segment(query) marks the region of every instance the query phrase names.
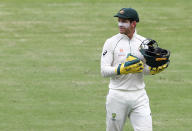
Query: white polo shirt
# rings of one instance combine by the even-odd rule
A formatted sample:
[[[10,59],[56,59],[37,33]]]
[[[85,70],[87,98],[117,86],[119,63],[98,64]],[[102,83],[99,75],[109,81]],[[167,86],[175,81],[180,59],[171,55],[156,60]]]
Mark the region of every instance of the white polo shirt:
[[[101,73],[103,77],[111,77],[110,80],[109,87],[110,89],[127,90],[136,90],[145,88],[145,86],[143,78],[144,72],[147,74],[149,73],[148,65],[144,64],[144,71],[140,73],[130,73],[126,75],[117,75],[115,71],[115,70],[119,64],[124,62],[126,58],[127,54],[131,53],[133,55],[137,57],[143,61],[145,64],[145,62],[143,55],[140,53],[139,48],[140,44],[141,46],[142,41],[147,39],[139,35],[135,32],[131,40],[127,35],[121,34],[120,33],[106,40],[105,44],[104,45],[102,54],[101,59]]]

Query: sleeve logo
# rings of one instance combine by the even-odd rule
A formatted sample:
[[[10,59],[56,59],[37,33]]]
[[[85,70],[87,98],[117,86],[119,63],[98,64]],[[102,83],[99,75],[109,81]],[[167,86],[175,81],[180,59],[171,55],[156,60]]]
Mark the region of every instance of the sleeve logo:
[[[103,53],[103,57],[104,56],[107,54],[107,50],[106,49]]]

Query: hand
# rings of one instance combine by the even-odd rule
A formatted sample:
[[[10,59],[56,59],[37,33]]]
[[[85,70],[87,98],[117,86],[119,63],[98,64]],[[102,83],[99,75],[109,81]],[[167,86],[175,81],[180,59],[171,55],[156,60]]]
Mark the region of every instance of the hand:
[[[138,73],[143,71],[144,65],[143,67],[143,62],[138,58],[130,54],[129,53],[124,63],[118,65],[118,68],[117,66],[116,71],[117,75],[123,74],[134,73]]]
[[[150,73],[151,75],[155,75],[155,74],[159,73],[168,67],[169,63],[168,61],[167,63],[161,66],[155,67],[150,67],[149,65]]]

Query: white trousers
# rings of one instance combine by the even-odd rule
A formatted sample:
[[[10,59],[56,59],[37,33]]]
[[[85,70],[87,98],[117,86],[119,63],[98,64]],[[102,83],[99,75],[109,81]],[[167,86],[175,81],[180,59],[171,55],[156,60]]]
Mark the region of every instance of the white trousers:
[[[123,127],[125,123],[127,118],[129,118],[132,126],[134,129],[134,131],[152,131],[152,123],[151,112],[149,104],[149,100],[147,95],[145,89],[138,90],[134,91],[128,91],[116,90],[110,89],[108,95],[107,94],[106,107],[106,131],[123,131]]]

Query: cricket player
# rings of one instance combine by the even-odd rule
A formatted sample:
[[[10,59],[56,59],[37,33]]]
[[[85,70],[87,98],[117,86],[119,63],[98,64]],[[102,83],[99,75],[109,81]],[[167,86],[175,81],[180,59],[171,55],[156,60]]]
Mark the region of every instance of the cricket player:
[[[129,118],[134,131],[152,131],[152,120],[150,107],[149,103],[149,99],[145,90],[145,84],[143,78],[143,74],[151,74],[152,70],[149,66],[145,64],[144,56],[139,52],[139,47],[146,38],[137,34],[136,30],[136,26],[139,21],[139,17],[137,11],[132,8],[123,8],[113,17],[117,17],[118,21],[119,33],[108,39],[106,41],[103,48],[101,59],[101,73],[103,77],[110,77],[109,90],[106,100],[106,131],[122,131],[127,118]],[[159,73],[160,71],[158,67],[157,70],[153,70],[153,74]],[[165,69],[162,65],[161,71]]]

